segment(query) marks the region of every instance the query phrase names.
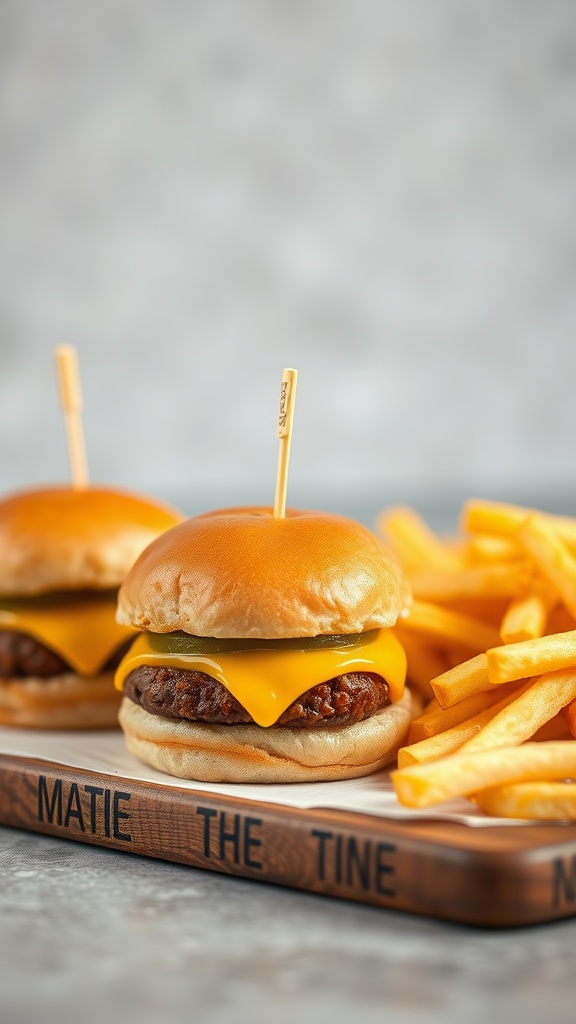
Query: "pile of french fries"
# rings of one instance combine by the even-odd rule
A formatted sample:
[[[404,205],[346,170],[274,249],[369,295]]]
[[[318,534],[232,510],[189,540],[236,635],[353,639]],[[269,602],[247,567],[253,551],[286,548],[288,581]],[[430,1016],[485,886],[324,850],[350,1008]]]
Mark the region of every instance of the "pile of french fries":
[[[377,528],[397,554],[411,581],[414,599],[411,611],[395,629],[408,654],[408,682],[419,698],[422,711],[411,725],[407,745],[399,751],[398,768],[392,776],[399,802],[422,809],[454,797],[466,796],[488,815],[545,820],[576,820],[576,520],[517,506],[474,500],[464,504],[459,538],[442,539],[410,508],[391,508],[380,515]]]

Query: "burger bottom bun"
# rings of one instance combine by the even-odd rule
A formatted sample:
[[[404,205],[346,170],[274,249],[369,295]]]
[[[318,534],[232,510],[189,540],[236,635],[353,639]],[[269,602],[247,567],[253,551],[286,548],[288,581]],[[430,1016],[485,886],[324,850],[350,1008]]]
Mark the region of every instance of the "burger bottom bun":
[[[411,716],[410,692],[406,690],[402,701],[387,707],[370,718],[350,726],[314,729],[265,728],[255,725],[222,725],[170,719],[150,713],[126,697],[122,701],[119,717],[128,749],[140,760],[170,775],[204,782],[277,783],[322,781],[354,778],[370,774],[392,762],[407,733]]]
[[[117,719],[120,695],[113,685],[113,672],[107,672],[88,679],[72,673],[67,673],[47,678],[32,677],[0,679],[0,724],[27,728],[66,729],[104,728],[117,725]]]

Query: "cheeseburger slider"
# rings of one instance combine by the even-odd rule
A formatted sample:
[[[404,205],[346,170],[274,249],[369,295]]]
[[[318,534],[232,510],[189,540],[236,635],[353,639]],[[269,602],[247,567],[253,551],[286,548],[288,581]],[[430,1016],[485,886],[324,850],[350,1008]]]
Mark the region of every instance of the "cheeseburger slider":
[[[406,664],[404,652],[391,629],[407,608],[410,594],[398,563],[378,538],[359,524],[341,516],[312,511],[288,510],[285,518],[275,518],[270,508],[222,510],[188,520],[159,537],[140,556],[120,589],[117,622],[143,631],[116,671],[116,685],[124,693],[119,717],[129,749],[141,760],[175,776],[203,781],[256,782],[291,782],[343,779],[369,774],[392,761],[407,732],[410,716],[409,693],[404,691]]]
[[[0,724],[60,728],[109,726],[116,723],[119,699],[113,684],[113,671],[134,635],[134,630],[115,622],[117,589],[137,557],[150,541],[183,518],[180,514],[156,502],[123,491],[89,487],[82,489],[56,487],[17,493],[0,502]]]

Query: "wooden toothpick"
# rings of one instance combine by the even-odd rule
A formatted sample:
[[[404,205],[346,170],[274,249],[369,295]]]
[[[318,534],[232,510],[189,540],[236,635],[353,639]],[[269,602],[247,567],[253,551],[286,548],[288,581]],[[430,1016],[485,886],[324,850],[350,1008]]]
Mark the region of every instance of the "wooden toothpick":
[[[292,430],[294,413],[298,371],[288,368],[283,371],[281,389],[280,408],[278,426],[278,436],[280,440],[274,510],[274,518],[285,518],[288,473]]]
[[[73,489],[85,489],[88,485],[88,474],[83,429],[81,415],[83,406],[76,350],[73,346],[64,345],[55,347],[55,356],[61,403],[64,414],[72,482]]]

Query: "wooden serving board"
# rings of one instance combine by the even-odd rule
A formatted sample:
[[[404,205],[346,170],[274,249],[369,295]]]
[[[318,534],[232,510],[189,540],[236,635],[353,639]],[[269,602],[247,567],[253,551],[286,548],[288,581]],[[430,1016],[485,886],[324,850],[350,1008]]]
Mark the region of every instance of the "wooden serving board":
[[[58,764],[41,759],[0,754],[0,823],[21,828],[262,881],[474,925],[500,927],[524,925],[571,916],[576,913],[576,824],[470,828],[449,822],[424,820],[398,821],[363,813],[320,809],[308,810],[181,788],[173,783],[165,786]]]

